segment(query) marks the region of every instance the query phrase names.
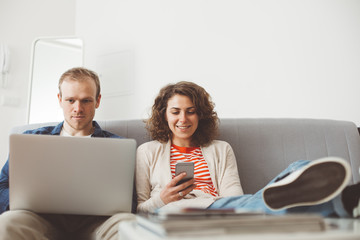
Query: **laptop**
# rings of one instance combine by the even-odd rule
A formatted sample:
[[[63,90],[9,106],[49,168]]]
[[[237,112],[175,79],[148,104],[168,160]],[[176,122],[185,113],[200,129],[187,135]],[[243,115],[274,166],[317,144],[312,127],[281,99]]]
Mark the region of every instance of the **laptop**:
[[[131,212],[133,195],[136,142],[132,139],[70,137],[46,135],[10,134],[9,183],[10,210],[22,209],[39,213],[97,215],[109,216],[121,212]]]

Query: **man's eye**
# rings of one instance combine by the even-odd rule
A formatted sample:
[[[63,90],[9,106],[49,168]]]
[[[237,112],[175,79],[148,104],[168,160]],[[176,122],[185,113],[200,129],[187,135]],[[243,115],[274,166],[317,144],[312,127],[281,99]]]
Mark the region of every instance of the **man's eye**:
[[[86,99],[81,101],[84,103],[90,103],[92,101],[90,100]]]
[[[67,100],[69,103],[74,103],[75,101],[71,99]]]

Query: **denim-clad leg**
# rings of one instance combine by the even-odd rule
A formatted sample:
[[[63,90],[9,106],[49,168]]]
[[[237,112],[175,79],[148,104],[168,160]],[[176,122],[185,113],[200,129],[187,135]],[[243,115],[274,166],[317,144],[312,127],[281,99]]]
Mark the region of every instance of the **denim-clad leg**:
[[[274,211],[266,207],[266,206],[262,197],[263,188],[254,194],[247,194],[239,196],[235,196],[222,198],[216,201],[207,208],[211,209],[228,208],[233,208],[254,211],[258,210],[270,214],[300,213],[318,213],[325,217],[334,215],[338,213],[340,208],[340,216],[347,217],[344,214],[345,211],[341,211],[343,208],[341,201],[338,201],[338,199],[321,204],[310,206],[295,207],[287,209],[279,210]],[[291,164],[268,184],[270,184],[274,182],[278,179],[288,175],[293,172],[307,165],[311,161],[305,160],[301,160]]]

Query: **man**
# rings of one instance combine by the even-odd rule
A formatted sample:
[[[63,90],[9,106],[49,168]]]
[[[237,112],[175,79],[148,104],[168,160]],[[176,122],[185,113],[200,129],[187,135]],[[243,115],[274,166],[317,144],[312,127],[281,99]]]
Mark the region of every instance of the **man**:
[[[9,166],[8,160],[2,170],[0,176],[0,240],[15,239],[117,239],[117,223],[124,219],[133,218],[132,214],[117,214],[111,217],[45,214],[36,214],[30,211],[20,210],[13,211],[9,209]],[[99,107],[101,98],[100,89],[100,83],[97,74],[85,68],[73,68],[64,73],[59,80],[58,89],[59,87],[58,99],[64,115],[64,121],[56,126],[43,127],[38,129],[26,131],[25,134],[36,134],[91,137],[101,137],[120,138],[119,136],[103,130],[100,127],[93,119],[95,114],[95,110]]]

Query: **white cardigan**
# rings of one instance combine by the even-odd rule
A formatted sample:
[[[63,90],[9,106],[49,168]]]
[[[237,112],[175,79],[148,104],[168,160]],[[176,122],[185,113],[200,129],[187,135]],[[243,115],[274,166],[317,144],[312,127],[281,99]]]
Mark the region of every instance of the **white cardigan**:
[[[137,148],[136,171],[136,188],[138,200],[137,211],[152,211],[159,208],[164,208],[165,205],[160,197],[160,193],[165,186],[170,182],[172,178],[170,168],[170,152],[171,142],[161,143],[158,141],[152,141],[143,144]],[[181,200],[167,204],[165,208],[182,207],[198,207],[205,208],[212,204],[218,198],[229,196],[242,195],[243,191],[240,183],[235,156],[231,147],[227,142],[215,140],[209,146],[201,148],[204,158],[208,165],[212,181],[219,197],[214,197],[210,194],[205,193],[199,190],[194,190]]]

